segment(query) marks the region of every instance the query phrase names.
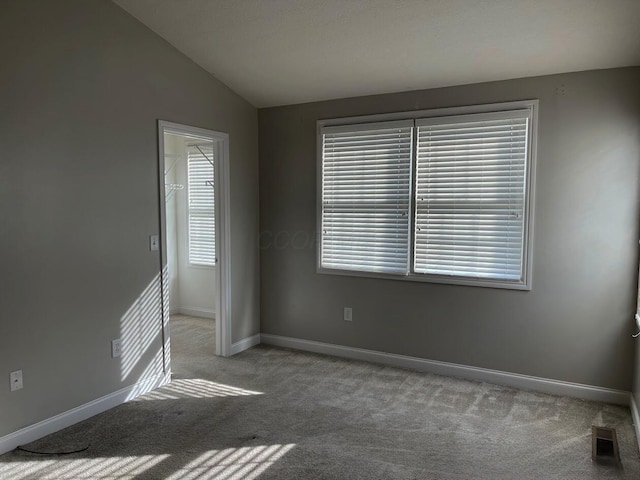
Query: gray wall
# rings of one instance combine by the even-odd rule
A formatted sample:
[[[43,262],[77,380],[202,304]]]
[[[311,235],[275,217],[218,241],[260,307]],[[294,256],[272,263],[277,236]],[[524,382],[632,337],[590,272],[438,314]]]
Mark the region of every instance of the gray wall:
[[[637,279],[640,149],[640,68],[630,68],[531,78],[395,94],[355,98],[259,110],[260,152],[261,290],[261,332],[344,345],[618,389],[631,390],[633,357],[632,331]],[[540,99],[535,228],[533,247],[533,289],[529,292],[316,274],[315,226],[316,218],[316,123],[318,119],[528,99]],[[353,322],[342,321],[343,306],[353,307]]]
[[[0,323],[0,436],[117,390],[157,371],[159,342],[158,293],[152,288],[146,298],[139,298],[148,285],[158,288],[159,255],[148,251],[148,235],[159,231],[157,120],[162,119],[230,133],[231,194],[232,324],[234,341],[259,332],[258,192],[257,110],[108,0],[16,1],[3,2],[0,23]],[[124,359],[110,359],[110,340],[132,332],[130,322],[148,329],[149,339],[132,336],[132,348]],[[24,370],[24,390],[9,393],[9,371]]]

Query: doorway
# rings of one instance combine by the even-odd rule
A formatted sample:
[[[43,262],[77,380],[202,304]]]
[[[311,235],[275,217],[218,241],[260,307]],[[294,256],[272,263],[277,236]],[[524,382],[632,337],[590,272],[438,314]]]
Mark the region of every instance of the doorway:
[[[171,318],[189,319],[205,324],[211,322],[216,355],[229,356],[231,351],[231,333],[229,324],[230,286],[228,271],[229,230],[228,171],[228,134],[164,121],[158,121],[160,201],[162,290],[162,328],[164,343],[165,372],[170,372],[170,332]]]

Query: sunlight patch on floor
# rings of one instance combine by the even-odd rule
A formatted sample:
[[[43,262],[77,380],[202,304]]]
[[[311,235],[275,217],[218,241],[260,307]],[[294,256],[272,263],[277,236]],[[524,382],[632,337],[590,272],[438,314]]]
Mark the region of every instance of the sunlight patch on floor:
[[[264,393],[244,389],[228,385],[217,383],[202,379],[175,379],[170,384],[166,385],[159,389],[148,393],[138,399],[139,401],[154,400],[174,400],[188,398],[205,398],[261,395]]]
[[[295,444],[277,444],[266,446],[244,447],[210,451],[203,454],[171,475],[167,480],[214,480],[254,480],[295,446]]]
[[[38,460],[16,461],[11,464],[0,464],[0,477],[15,480],[25,480],[30,479],[47,480],[70,479],[84,480],[99,479],[113,479],[126,480],[133,479],[167,458],[168,454],[162,455],[153,455],[122,457],[75,458],[57,458],[53,460]]]

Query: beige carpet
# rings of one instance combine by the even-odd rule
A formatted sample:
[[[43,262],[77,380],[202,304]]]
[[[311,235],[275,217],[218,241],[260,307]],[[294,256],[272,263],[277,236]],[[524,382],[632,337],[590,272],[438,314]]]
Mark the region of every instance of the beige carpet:
[[[640,479],[640,459],[629,412],[626,408],[524,391],[318,355],[260,346],[227,360],[213,356],[213,321],[179,316],[172,321],[172,345],[174,380],[170,385],[27,446],[40,451],[76,450],[89,446],[84,452],[63,456],[44,456],[15,451],[0,457],[0,478],[8,479],[382,479]],[[620,468],[591,463],[591,424],[616,427],[623,459]]]

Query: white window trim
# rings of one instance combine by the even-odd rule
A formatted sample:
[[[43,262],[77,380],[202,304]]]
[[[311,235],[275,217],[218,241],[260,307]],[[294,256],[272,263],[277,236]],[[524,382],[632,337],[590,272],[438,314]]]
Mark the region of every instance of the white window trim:
[[[317,120],[317,160],[316,191],[317,195],[316,216],[316,273],[335,275],[383,279],[495,288],[531,291],[532,286],[535,188],[537,149],[538,115],[539,100],[528,100],[478,105],[392,113]],[[323,268],[321,264],[322,229],[322,129],[326,127],[401,120],[415,120],[433,117],[449,116],[508,111],[531,109],[531,133],[529,137],[525,200],[525,217],[523,241],[523,281],[508,281],[462,277],[448,277],[436,275],[410,273],[406,275],[377,273]],[[414,248],[412,240],[410,248]],[[412,203],[416,200],[411,198]]]

